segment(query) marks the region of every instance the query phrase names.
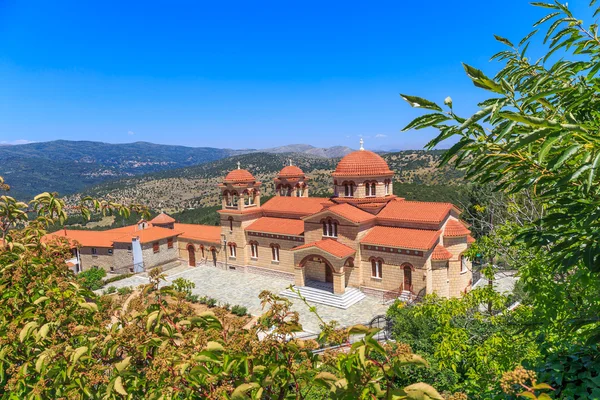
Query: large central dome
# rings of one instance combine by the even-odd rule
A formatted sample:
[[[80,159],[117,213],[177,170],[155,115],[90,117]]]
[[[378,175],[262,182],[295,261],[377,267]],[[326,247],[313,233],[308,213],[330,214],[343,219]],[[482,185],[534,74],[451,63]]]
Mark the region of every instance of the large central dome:
[[[335,177],[359,177],[363,176],[368,177],[393,175],[393,173],[384,159],[377,154],[371,151],[361,149],[350,153],[341,159],[337,166],[335,171],[332,175]]]

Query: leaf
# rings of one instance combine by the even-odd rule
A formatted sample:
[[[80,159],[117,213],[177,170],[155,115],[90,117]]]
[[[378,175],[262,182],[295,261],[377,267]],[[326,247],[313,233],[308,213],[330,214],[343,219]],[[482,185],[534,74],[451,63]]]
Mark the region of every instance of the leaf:
[[[505,44],[510,47],[514,47],[514,45],[507,39],[503,37],[496,35],[494,35],[494,38],[498,41]]]
[[[489,106],[485,108],[478,111],[465,121],[464,121],[458,129],[461,131],[486,116],[490,114],[494,107],[495,106]]]
[[[127,357],[121,361],[115,364],[115,366],[118,372],[120,373],[130,364],[131,356],[129,356]]]
[[[555,159],[551,161],[549,166],[551,170],[555,170],[562,166],[565,161],[579,150],[581,146],[579,144],[575,144],[566,149],[560,156]]]
[[[41,296],[41,297],[37,299],[32,303],[35,305],[37,305],[44,301],[49,299],[49,297],[45,296]]]
[[[88,347],[86,346],[81,346],[75,350],[72,356],[72,363],[74,364],[78,361],[80,357],[88,351]]]
[[[243,400],[248,398],[247,393],[248,392],[261,386],[257,383],[253,382],[251,383],[245,383],[238,386],[233,392],[231,398],[233,400]]]
[[[146,324],[146,330],[149,331],[152,329],[153,324],[156,320],[158,317],[158,315],[159,311],[155,311],[151,313],[148,316]]]
[[[127,394],[127,392],[125,389],[123,385],[121,376],[118,376],[115,380],[114,385],[114,389],[120,394],[124,396],[128,395]]]
[[[538,398],[533,393],[526,391],[519,393],[519,395],[518,396],[536,400]]]
[[[37,322],[33,321],[31,321],[26,324],[22,329],[19,334],[19,339],[21,343],[25,340],[32,330],[36,328],[38,326]]]
[[[589,174],[588,179],[587,189],[590,190],[591,186],[592,186],[594,179],[597,173],[598,168],[600,164],[600,152],[595,158],[592,164],[592,167]]]
[[[325,381],[336,381],[339,379],[334,374],[324,371],[322,372],[321,372],[314,377],[315,381],[317,379]]]
[[[444,400],[442,396],[431,386],[427,384],[423,383],[416,383],[418,384],[409,385],[403,389],[406,393],[408,399],[415,400],[427,400],[431,399],[436,400]]]
[[[451,118],[443,114],[437,113],[433,113],[431,114],[426,114],[418,117],[412,120],[408,125],[404,127],[401,131],[407,131],[411,129],[422,129],[426,127],[432,126],[448,120]]]
[[[418,365],[426,367],[429,367],[429,363],[422,357],[420,355],[414,354],[410,354],[408,355],[399,357],[400,363],[400,365]]]
[[[42,353],[38,358],[35,365],[35,370],[40,374],[44,366],[45,361],[48,356],[48,354],[46,353]]]
[[[561,132],[555,132],[547,137],[540,149],[538,156],[538,160],[541,164],[542,163],[545,157],[551,148],[553,143],[554,143],[562,137]]]
[[[98,307],[96,303],[95,303],[81,302],[83,303],[79,303],[80,307],[85,309],[89,311],[97,312],[98,311]]]
[[[472,67],[467,64],[463,63],[463,67],[465,70],[468,76],[473,82],[475,86],[483,88],[500,94],[505,94],[501,86],[488,77],[480,70],[476,68]]]
[[[533,389],[538,390],[546,389],[553,390],[553,389],[549,384],[545,383],[542,382],[537,384],[532,387]]]
[[[435,103],[425,99],[415,96],[400,94],[401,97],[410,104],[413,108],[420,108],[429,109],[437,111],[442,111],[441,107]]]
[[[358,324],[360,325],[355,325],[350,328],[348,332],[350,335],[357,334],[365,334],[369,332],[369,328],[364,325],[362,325]]]
[[[38,340],[42,338],[46,338],[47,335],[49,331],[51,323],[46,323],[40,328],[36,335]]]
[[[225,350],[223,346],[218,342],[214,341],[209,341],[207,344],[206,348],[208,351],[217,352],[221,352]]]

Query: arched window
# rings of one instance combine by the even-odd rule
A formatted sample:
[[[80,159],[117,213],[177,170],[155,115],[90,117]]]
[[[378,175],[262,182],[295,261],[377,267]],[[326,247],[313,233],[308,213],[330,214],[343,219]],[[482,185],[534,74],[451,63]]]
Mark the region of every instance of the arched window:
[[[372,183],[371,184],[371,196],[376,196],[376,183],[374,182]]]
[[[354,183],[352,182],[345,182],[343,183],[344,189],[344,193],[345,197],[353,197],[354,193]]]
[[[280,260],[279,254],[280,246],[277,244],[271,244],[272,254],[272,261],[277,262],[281,261]]]
[[[229,229],[231,233],[233,230],[233,217],[229,217],[228,219],[229,223]]]
[[[225,196],[226,206],[232,207],[232,197],[229,191],[224,191],[223,194],[224,198]]]
[[[230,253],[230,257],[235,258],[237,254],[236,244],[234,243],[230,243],[229,246]]]
[[[383,260],[379,258],[373,258],[371,259],[372,269],[372,277],[374,278],[381,279],[382,277],[382,272]]]
[[[369,182],[365,182],[364,184],[365,190],[365,194],[366,196],[370,196],[371,194],[371,187]]]
[[[258,258],[258,244],[256,241],[252,241],[251,243],[250,241],[251,253],[251,257],[254,258]]]
[[[200,245],[202,259],[203,258],[205,257],[205,250],[203,245]]]
[[[328,237],[333,237],[337,238],[338,230],[338,222],[330,219],[329,219],[322,221],[323,231],[323,236]]]
[[[232,192],[232,205],[234,206],[238,206],[239,196],[237,192]]]

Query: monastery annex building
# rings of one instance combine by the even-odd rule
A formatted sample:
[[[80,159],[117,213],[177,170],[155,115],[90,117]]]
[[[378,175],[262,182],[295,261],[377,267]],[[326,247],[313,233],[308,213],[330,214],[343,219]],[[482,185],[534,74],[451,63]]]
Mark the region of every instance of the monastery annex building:
[[[249,171],[239,167],[227,174],[219,186],[222,196],[219,226],[180,224],[164,213],[149,222],[141,221],[137,225],[101,232],[63,230],[50,235],[67,237],[75,242],[73,259],[69,260],[77,271],[97,267],[116,272],[141,271],[181,259],[192,266],[205,265],[233,270],[231,278],[244,280],[244,275],[239,272],[275,275],[289,279],[298,288],[314,288],[340,296],[352,292],[381,296],[387,293],[418,295],[434,293],[444,297],[455,297],[471,289],[472,279],[470,264],[463,255],[473,240],[466,225],[459,220],[460,210],[450,203],[408,201],[394,195],[392,190],[394,174],[381,156],[363,148],[361,140],[361,149],[344,156],[332,174],[334,194],[331,198],[309,197],[310,182],[301,169],[292,165],[284,167],[275,178],[276,195],[264,204],[260,203],[261,185]]]

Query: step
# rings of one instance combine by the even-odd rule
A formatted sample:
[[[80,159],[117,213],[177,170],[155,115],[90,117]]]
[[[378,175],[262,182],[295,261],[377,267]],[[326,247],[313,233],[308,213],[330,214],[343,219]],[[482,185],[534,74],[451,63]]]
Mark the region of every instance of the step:
[[[306,286],[304,287],[293,287],[298,290],[299,290],[300,294],[309,302],[321,304],[343,309],[346,309],[365,298],[365,295],[359,289],[353,288],[346,288],[345,293],[343,294],[334,294],[328,291]],[[282,295],[291,298],[299,298],[298,294],[293,291],[287,289],[280,293]]]

